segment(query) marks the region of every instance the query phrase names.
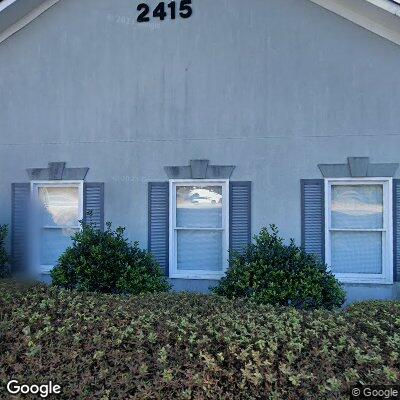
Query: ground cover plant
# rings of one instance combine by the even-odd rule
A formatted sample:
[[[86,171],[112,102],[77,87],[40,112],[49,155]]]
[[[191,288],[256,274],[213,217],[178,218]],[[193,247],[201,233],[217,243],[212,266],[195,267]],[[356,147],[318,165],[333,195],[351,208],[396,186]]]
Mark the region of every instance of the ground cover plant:
[[[72,236],[72,244],[60,257],[57,265],[51,272],[52,281],[54,285],[66,288],[84,291],[107,293],[124,293],[135,294],[161,292],[170,290],[170,286],[165,275],[161,270],[159,265],[149,252],[140,248],[138,242],[130,243],[124,234],[125,230],[122,226],[112,230],[111,223],[107,223],[107,228],[104,232],[84,223],[81,230]]]
[[[32,286],[0,281],[0,399],[11,399],[5,391],[6,382],[13,378],[21,383],[34,384],[51,382],[62,386],[62,394],[55,397],[62,399],[247,399],[274,399],[297,400],[349,399],[347,392],[353,383],[388,384],[400,381],[400,302],[372,302],[354,306],[347,310],[336,312],[323,310],[311,311],[260,305],[214,296],[166,293],[132,297],[78,292],[38,285]]]
[[[298,308],[311,309],[321,308],[332,309],[340,307],[345,302],[345,293],[336,277],[328,270],[327,265],[314,255],[306,253],[303,249],[297,246],[293,240],[287,245],[279,235],[276,225],[271,225],[269,229],[263,228],[259,234],[254,237],[254,242],[250,244],[240,253],[231,253],[231,265],[225,277],[221,279],[213,291],[216,294],[230,298],[243,298],[259,304],[290,305]]]

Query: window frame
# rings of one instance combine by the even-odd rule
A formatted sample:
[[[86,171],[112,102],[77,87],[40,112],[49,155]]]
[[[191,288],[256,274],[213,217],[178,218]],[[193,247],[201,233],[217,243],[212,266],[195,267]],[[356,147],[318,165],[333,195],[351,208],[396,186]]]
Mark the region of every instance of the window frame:
[[[198,180],[190,179],[171,179],[169,182],[169,277],[173,279],[184,279],[203,280],[207,279],[214,280],[219,280],[225,275],[229,265],[228,259],[229,255],[229,180],[223,179],[202,179]],[[177,265],[177,236],[176,217],[176,188],[180,186],[195,186],[199,187],[214,186],[222,186],[223,205],[222,212],[222,229],[223,233],[222,246],[222,272],[217,272],[197,270],[189,270],[179,271]],[[219,230],[215,228],[209,228],[210,231]]]
[[[34,202],[38,201],[39,188],[48,187],[74,187],[78,188],[79,196],[79,204],[78,217],[79,221],[83,220],[83,211],[84,205],[83,203],[84,181],[82,180],[64,181],[54,180],[36,180],[30,182],[31,186],[30,191],[31,200]],[[34,272],[42,274],[50,274],[51,271],[56,265],[50,265],[40,264],[40,257],[38,249],[40,244],[41,236],[37,234],[39,229],[42,229],[35,217],[32,222],[31,231],[30,233],[31,241],[36,252],[32,250],[31,255],[31,260],[33,258]]]
[[[336,278],[343,283],[364,283],[387,284],[393,284],[393,191],[393,178],[369,178],[330,178],[324,179],[325,199],[324,205],[325,209],[325,261],[328,265],[329,270],[331,270],[331,187],[335,185],[361,186],[366,185],[375,185],[380,184],[383,188],[383,209],[382,250],[382,274],[343,273],[335,273]],[[360,229],[360,231],[368,231],[368,229]]]

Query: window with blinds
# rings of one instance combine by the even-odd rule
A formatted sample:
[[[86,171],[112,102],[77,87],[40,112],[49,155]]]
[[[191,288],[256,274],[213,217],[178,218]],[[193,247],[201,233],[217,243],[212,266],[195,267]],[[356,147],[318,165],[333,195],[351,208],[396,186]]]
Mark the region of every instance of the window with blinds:
[[[213,278],[218,279],[223,276],[227,267],[228,251],[228,204],[229,200],[228,191],[228,182],[196,181],[194,182],[171,182],[171,192],[172,197],[170,215],[171,220],[170,229],[170,239],[172,262],[170,268],[170,276],[196,279]]]

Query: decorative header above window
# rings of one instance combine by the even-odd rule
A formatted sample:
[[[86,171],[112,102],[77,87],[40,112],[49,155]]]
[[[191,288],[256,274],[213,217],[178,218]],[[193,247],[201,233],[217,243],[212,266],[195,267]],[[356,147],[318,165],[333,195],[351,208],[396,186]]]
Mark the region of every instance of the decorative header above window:
[[[40,168],[26,169],[30,179],[31,180],[84,180],[90,168],[65,168],[66,162],[51,162],[48,164],[48,168]]]
[[[374,164],[370,163],[369,157],[349,157],[347,164],[319,164],[318,166],[322,174],[326,178],[353,178],[376,177],[394,177],[395,174],[399,167],[399,163],[388,163]]]
[[[230,179],[231,176],[236,166],[223,166],[209,165],[209,160],[191,160],[189,166],[176,166],[164,167],[165,170],[169,179]]]

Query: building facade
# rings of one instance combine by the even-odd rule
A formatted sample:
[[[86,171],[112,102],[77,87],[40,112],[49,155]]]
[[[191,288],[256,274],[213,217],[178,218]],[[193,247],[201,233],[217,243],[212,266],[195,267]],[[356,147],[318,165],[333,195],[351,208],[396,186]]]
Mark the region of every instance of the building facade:
[[[168,3],[97,0],[1,1],[0,10],[0,222],[11,225],[10,245],[16,269],[29,268],[45,279],[82,218],[103,228],[105,220],[126,227],[127,236],[153,252],[177,289],[205,291],[227,270],[228,249],[239,249],[263,227],[275,223],[286,240],[292,238],[323,258],[345,285],[349,301],[400,298],[400,185],[400,74],[400,6],[389,0],[320,1],[300,0],[198,0]],[[32,202],[41,206],[31,209]]]

